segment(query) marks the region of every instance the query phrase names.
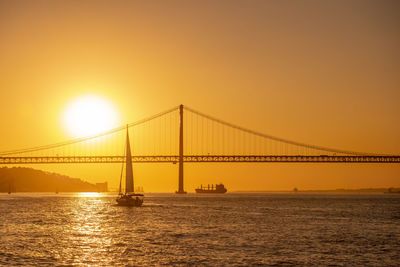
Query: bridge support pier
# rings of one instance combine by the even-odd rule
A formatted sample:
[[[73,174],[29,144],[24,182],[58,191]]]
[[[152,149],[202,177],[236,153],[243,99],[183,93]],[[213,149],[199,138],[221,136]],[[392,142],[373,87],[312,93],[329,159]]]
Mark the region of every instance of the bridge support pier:
[[[179,142],[179,177],[178,182],[179,184],[178,191],[175,192],[178,194],[186,194],[185,190],[184,192],[183,179],[183,105],[180,105],[179,109],[180,111],[180,123]]]

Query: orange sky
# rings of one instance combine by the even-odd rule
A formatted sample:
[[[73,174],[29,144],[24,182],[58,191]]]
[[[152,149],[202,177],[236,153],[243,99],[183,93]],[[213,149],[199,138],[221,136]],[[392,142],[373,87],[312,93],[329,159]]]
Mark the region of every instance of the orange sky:
[[[72,1],[0,1],[0,84],[2,124],[0,135],[0,151],[59,142],[71,138],[62,126],[62,112],[72,99],[88,93],[100,94],[119,108],[120,124],[138,120],[182,103],[194,108],[257,131],[297,141],[350,150],[383,153],[400,154],[400,51],[400,1],[207,1]],[[400,186],[400,166],[358,164],[186,164],[185,169],[185,188],[190,191],[200,184],[223,182],[231,190],[270,190],[291,189],[295,186],[301,189],[377,187]],[[177,166],[166,164],[136,165],[137,183],[144,186],[146,191],[175,191],[177,186]],[[113,187],[118,181],[120,165],[108,165],[98,172],[100,165],[37,165],[36,167],[82,178],[91,182],[107,180]]]

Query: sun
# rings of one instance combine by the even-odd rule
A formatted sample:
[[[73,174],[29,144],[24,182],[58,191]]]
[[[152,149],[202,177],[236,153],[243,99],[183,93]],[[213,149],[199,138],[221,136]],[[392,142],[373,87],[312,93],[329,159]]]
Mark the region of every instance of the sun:
[[[118,117],[116,110],[112,104],[104,98],[94,95],[86,95],[78,98],[71,102],[66,108],[63,115],[63,121],[65,129],[74,137],[82,137],[96,135],[113,128],[117,127]]]

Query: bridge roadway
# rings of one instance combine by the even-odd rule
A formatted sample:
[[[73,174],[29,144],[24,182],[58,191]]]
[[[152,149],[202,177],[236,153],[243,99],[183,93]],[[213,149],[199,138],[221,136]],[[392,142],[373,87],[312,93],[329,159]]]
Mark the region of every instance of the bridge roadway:
[[[183,157],[183,162],[192,163],[218,162],[245,163],[325,163],[400,163],[400,155],[387,156],[385,155],[379,156],[365,155],[353,156],[304,155],[220,155],[187,155]],[[0,164],[55,164],[78,163],[120,163],[125,162],[125,156],[37,156],[11,157],[8,156],[4,157],[0,157]],[[142,156],[132,156],[132,162],[137,163],[179,163],[179,155],[160,155],[156,156],[144,155]]]

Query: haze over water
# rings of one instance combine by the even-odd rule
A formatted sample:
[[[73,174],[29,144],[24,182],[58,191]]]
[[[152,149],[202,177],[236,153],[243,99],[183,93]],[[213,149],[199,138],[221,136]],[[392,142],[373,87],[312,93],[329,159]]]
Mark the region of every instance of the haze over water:
[[[203,196],[191,194],[180,196],[172,194],[147,194],[144,206],[140,208],[119,207],[115,205],[115,196],[96,194],[50,194],[16,193],[18,194],[0,194],[0,265],[39,265],[43,266],[64,265],[92,265],[107,266],[130,265],[280,265],[321,265],[396,266],[400,257],[400,199],[399,195],[375,194],[232,194]]]

